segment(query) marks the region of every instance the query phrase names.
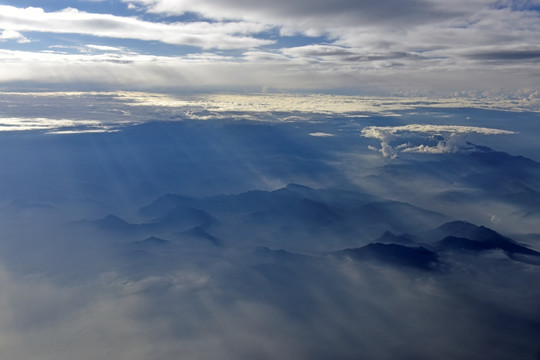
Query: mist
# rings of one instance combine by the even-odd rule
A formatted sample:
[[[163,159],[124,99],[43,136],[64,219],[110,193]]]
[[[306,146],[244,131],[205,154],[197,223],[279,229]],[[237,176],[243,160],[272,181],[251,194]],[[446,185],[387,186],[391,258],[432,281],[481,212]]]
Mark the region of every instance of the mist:
[[[535,359],[540,355],[539,254],[540,165],[532,154],[536,140],[522,114],[460,109],[398,110],[400,116],[355,114],[344,116],[286,112],[227,114],[217,118],[164,117],[167,108],[130,109],[136,122],[109,123],[103,132],[88,132],[88,123],[65,127],[0,132],[0,352],[12,360],[115,359],[359,359],[477,359]],[[407,133],[391,139],[392,156],[383,156],[384,138],[364,136],[371,128],[386,134],[407,129]],[[105,97],[96,117],[105,118],[106,108],[119,100]],[[13,100],[11,113],[23,112],[22,105]],[[455,133],[461,138],[450,146],[444,145]],[[472,127],[466,116],[476,116]],[[516,115],[514,122],[500,120]],[[437,148],[441,151],[414,151]]]

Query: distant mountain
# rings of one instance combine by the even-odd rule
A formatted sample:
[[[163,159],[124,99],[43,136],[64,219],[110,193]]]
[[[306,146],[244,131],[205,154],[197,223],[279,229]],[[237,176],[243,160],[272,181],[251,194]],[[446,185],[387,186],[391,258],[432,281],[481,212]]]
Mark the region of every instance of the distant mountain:
[[[145,239],[137,242],[134,244],[145,246],[152,246],[150,247],[158,246],[162,246],[170,244],[170,241],[153,236],[150,237]]]
[[[469,153],[468,154],[469,157],[475,160],[476,164],[482,164],[489,167],[501,167],[514,169],[518,174],[532,170],[540,171],[540,163],[520,155],[516,156],[500,151],[496,151],[486,146],[480,146],[469,143],[472,146],[477,150]]]
[[[300,197],[293,196],[288,198],[283,198],[270,208],[262,211],[251,213],[250,217],[252,221],[267,223],[273,222],[278,223],[285,223],[289,224],[294,223],[304,226],[331,226],[337,223],[341,220],[341,216],[327,205],[323,203]]]
[[[411,267],[426,270],[433,270],[439,261],[436,253],[423,247],[411,247],[395,244],[390,244],[372,243],[359,248],[346,249],[332,253],[335,255],[347,257],[357,260],[366,261],[373,261],[398,266]]]
[[[194,201],[190,198],[174,194],[166,194],[158,198],[148,205],[143,207],[138,210],[138,214],[143,216],[147,218],[152,218],[154,219],[163,216],[167,213],[180,206],[188,206]]]
[[[88,223],[92,224],[96,227],[101,230],[111,231],[128,234],[140,230],[140,226],[136,224],[131,224],[117,216],[110,214],[103,218],[95,221],[91,221]]]
[[[448,236],[436,243],[438,251],[457,250],[461,250],[480,251],[496,249],[497,247],[492,244],[485,242],[477,241],[459,237],[452,236]]]
[[[409,234],[396,235],[389,231],[385,231],[381,236],[374,241],[376,243],[381,243],[386,244],[391,243],[396,244],[409,245],[414,243],[415,241],[413,236]]]
[[[441,222],[447,219],[444,215],[403,202],[390,201],[358,191],[331,188],[317,189],[297,184],[290,184],[285,187],[272,191],[255,190],[237,194],[212,196],[203,198],[190,198],[169,194],[162,196],[138,211],[149,219],[150,214],[161,214],[150,224],[156,228],[172,229],[183,224],[185,229],[200,226],[204,228],[218,224],[217,218],[226,229],[229,224],[240,224],[246,228],[248,232],[274,233],[278,232],[280,238],[288,234],[302,234],[310,236],[318,236],[325,232],[343,237],[356,236],[362,232],[375,232],[385,228],[395,231],[412,231],[420,227],[429,226],[435,222]]]
[[[223,241],[210,234],[201,226],[196,226],[180,233],[177,235],[184,236],[188,236],[197,239],[201,240],[201,239],[211,243],[212,244],[217,246],[221,246],[223,245]]]
[[[155,219],[150,223],[144,225],[148,227],[157,228],[161,230],[168,229],[184,229],[199,226],[206,228],[218,222],[218,220],[207,212],[196,208],[183,206],[182,205],[173,208],[162,216]]]
[[[196,228],[206,229],[212,225],[218,223],[217,219],[205,211],[189,207],[178,206],[151,222],[136,224],[130,223],[115,215],[110,214],[103,218],[96,220],[85,220],[72,223],[71,226],[89,226],[95,229],[115,233],[122,236],[133,236],[137,235],[142,236],[147,235],[151,240],[154,235],[164,236],[171,235],[180,231],[184,231]]]
[[[446,236],[466,237],[470,237],[476,230],[478,226],[468,222],[464,221],[451,221],[441,225],[435,229],[428,232],[428,236],[436,238],[440,238]]]
[[[519,254],[536,256],[540,256],[540,253],[530,249],[518,243],[511,239],[500,234],[493,230],[483,226],[479,226],[463,221],[453,221],[442,225],[436,229],[427,233],[431,237],[443,238],[435,243],[436,248],[441,251],[452,250],[459,250],[480,251],[496,249],[502,250],[510,254]]]
[[[267,247],[258,247],[252,254],[255,258],[261,261],[269,262],[288,263],[296,263],[310,259],[315,258],[312,256],[305,255],[292,252],[282,249],[275,250]]]
[[[496,151],[487,147],[479,146],[469,143],[469,151],[444,154],[436,157],[420,157],[412,154],[410,158],[404,157],[398,162],[387,164],[377,169],[375,174],[365,178],[368,183],[387,191],[396,190],[396,199],[410,199],[417,192],[416,185],[422,183],[434,190],[429,199],[436,199],[436,208],[441,208],[441,205],[448,202],[452,204],[460,203],[466,206],[470,203],[476,204],[481,201],[494,201],[511,204],[536,215],[540,212],[540,163],[522,156],[514,156],[504,152]],[[423,195],[420,190],[419,197]],[[437,194],[436,189],[441,189]],[[408,196],[402,197],[403,193]]]

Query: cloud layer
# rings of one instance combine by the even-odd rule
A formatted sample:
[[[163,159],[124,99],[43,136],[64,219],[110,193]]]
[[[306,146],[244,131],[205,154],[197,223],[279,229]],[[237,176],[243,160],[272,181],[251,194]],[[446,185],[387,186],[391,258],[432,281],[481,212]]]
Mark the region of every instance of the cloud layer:
[[[113,92],[0,92],[0,101],[8,105],[0,116],[0,131],[40,130],[50,132],[103,132],[162,119],[168,121],[221,119],[226,120],[246,120],[260,122],[320,122],[336,116],[346,119],[368,119],[374,116],[390,119],[428,109],[452,109],[473,108],[493,111],[498,110],[533,113],[540,113],[540,99],[535,92],[515,93],[515,97],[503,98],[498,95],[472,94],[449,98],[403,97],[377,97],[311,94],[259,94],[255,95],[225,94],[175,95],[159,93],[117,91]],[[390,142],[421,135],[432,139],[431,147],[402,146],[400,151],[417,152],[447,151],[442,142],[432,143],[435,136],[443,136],[447,147],[450,139],[457,140],[468,134],[507,134],[507,131],[480,127],[439,125],[408,125],[395,127],[368,126],[362,129],[363,136],[381,140],[389,147]],[[337,135],[332,131],[310,131],[311,136],[322,136]],[[353,126],[360,128],[360,123]]]
[[[155,89],[160,87],[181,89],[186,87],[210,90],[229,88],[240,89],[247,87],[262,89],[326,91],[344,89],[352,93],[389,92],[400,90],[449,93],[461,90],[503,88],[507,90],[538,87],[540,18],[535,1],[458,1],[451,4],[441,0],[375,1],[278,1],[269,6],[266,2],[236,0],[214,1],[125,0],[123,13],[108,12],[104,2],[102,13],[76,9],[67,4],[57,9],[0,5],[0,40],[4,46],[1,57],[0,83],[36,83],[42,86],[75,86],[81,83],[91,87]]]

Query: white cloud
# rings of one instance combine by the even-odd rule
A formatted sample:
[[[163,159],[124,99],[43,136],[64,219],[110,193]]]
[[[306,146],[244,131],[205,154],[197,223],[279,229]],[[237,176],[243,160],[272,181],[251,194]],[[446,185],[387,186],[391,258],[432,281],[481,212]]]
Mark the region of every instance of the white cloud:
[[[336,89],[377,93],[406,89],[428,92],[432,90],[449,93],[466,89],[489,89],[503,87],[513,90],[525,87],[538,88],[540,17],[532,2],[498,2],[496,7],[491,0],[455,1],[450,4],[444,0],[374,1],[324,0],[274,1],[271,6],[261,0],[198,1],[194,0],[125,0],[126,5],[135,15],[144,11],[165,15],[174,15],[195,12],[204,20],[172,23],[110,14],[86,12],[71,8],[58,11],[47,11],[36,7],[20,8],[0,4],[1,40],[30,41],[23,35],[28,32],[81,34],[107,38],[157,41],[172,45],[188,45],[203,49],[204,53],[181,58],[164,56],[157,53],[152,56],[134,58],[57,58],[53,63],[47,55],[35,60],[46,64],[41,75],[32,61],[14,64],[8,59],[1,61],[7,77],[0,76],[0,82],[29,81],[36,75],[36,81],[43,77],[56,78],[56,83],[97,83],[97,78],[106,79],[102,85],[114,89],[123,86],[150,89],[157,87],[216,86],[242,88],[249,87],[307,90]],[[325,36],[324,42],[314,37],[311,44],[285,47],[280,43],[281,38],[269,35],[269,31],[287,35]],[[114,47],[107,44],[87,46],[87,50],[116,52],[131,51],[116,40]],[[242,53],[210,53],[210,50],[241,49]],[[186,60],[199,61],[201,65],[187,70]],[[130,64],[126,67],[103,65],[107,62]],[[73,69],[61,70],[68,62]],[[268,49],[263,46],[274,44],[276,48]],[[85,78],[84,71],[92,75]]]
[[[490,220],[491,223],[495,225],[499,224],[501,221],[501,219],[497,216],[495,215],[491,215]]]
[[[16,40],[19,43],[27,43],[31,41],[28,39],[20,33],[16,31],[10,30],[4,30],[0,35],[0,41],[12,40]]]
[[[100,51],[123,51],[123,49],[122,48],[109,46],[99,45],[88,44],[86,47],[92,49]]]
[[[89,13],[70,8],[54,12],[47,12],[40,8],[17,8],[12,6],[0,5],[0,23],[2,27],[10,31],[29,31],[59,33],[74,33],[104,37],[128,39],[150,40],[177,45],[190,45],[207,49],[211,48],[220,49],[245,49],[273,43],[275,41],[255,38],[251,35],[267,30],[268,26],[262,24],[250,22],[216,22],[160,23],[144,21],[133,17],[124,17],[106,14]]]
[[[449,125],[412,124],[408,125],[390,127],[370,126],[362,129],[361,134],[367,138],[372,138],[380,140],[380,149],[370,148],[380,151],[385,157],[396,158],[399,152],[421,153],[436,154],[460,151],[468,147],[464,137],[469,134],[492,135],[509,135],[515,133],[512,131],[481,127]],[[435,145],[425,144],[416,145],[411,143],[413,138],[416,142],[423,140],[424,142],[435,143]]]
[[[46,130],[50,132],[110,131],[125,126],[147,122],[151,119],[236,119],[276,122],[295,122],[325,119],[329,116],[359,118],[373,116],[394,117],[403,111],[413,111],[417,108],[476,108],[535,112],[540,113],[540,108],[533,92],[523,92],[518,99],[506,100],[499,97],[487,98],[475,98],[470,95],[463,98],[430,99],[419,97],[375,97],[311,94],[206,94],[176,95],[159,93],[117,91],[109,92],[0,92],[0,101],[11,104],[3,109],[3,115],[0,119],[0,131],[23,130]],[[403,127],[368,127],[363,129],[363,136],[389,141],[383,142],[388,155],[395,151],[432,152],[441,152],[462,146],[462,135],[471,133],[482,134],[493,134],[508,133],[502,130],[471,127],[461,127],[426,125],[412,125]],[[430,144],[418,143],[401,147],[388,145],[391,141],[420,135],[431,139]],[[433,137],[445,135],[445,142],[434,142]],[[312,132],[310,136],[328,136],[326,132]]]
[[[217,20],[230,19],[268,25],[279,29],[282,35],[326,36],[327,40],[323,45],[313,38],[313,44],[281,49],[280,54],[289,57],[288,61],[297,64],[301,62],[323,88],[326,84],[325,73],[333,73],[336,79],[343,73],[352,76],[355,82],[369,88],[376,84],[393,84],[395,88],[443,89],[450,91],[466,88],[487,89],[503,85],[514,89],[525,83],[531,86],[538,83],[536,64],[523,64],[519,55],[511,56],[512,47],[526,49],[537,46],[537,40],[540,35],[540,15],[532,9],[533,3],[497,2],[497,7],[492,0],[458,1],[448,2],[443,0],[375,1],[324,1],[293,1],[279,0],[272,2],[272,6],[261,0],[248,1],[236,0],[221,1],[217,0],[200,1],[192,0],[129,0],[129,4],[137,4],[148,12],[169,15],[176,15],[194,11],[203,17]],[[497,54],[500,47],[510,48],[509,55],[500,57],[498,62],[486,62],[486,58],[463,55],[476,52],[478,48],[485,45],[492,46]],[[271,53],[250,54],[249,60],[266,62],[284,60]]]
[[[355,27],[360,23],[367,24],[409,24],[429,22],[437,22],[447,18],[462,15],[466,11],[472,8],[477,8],[488,3],[488,1],[457,2],[450,6],[441,1],[433,0],[410,0],[406,2],[391,0],[382,3],[378,1],[350,1],[346,0],[330,1],[312,1],[302,0],[296,1],[278,0],[273,2],[272,6],[268,6],[267,2],[260,0],[249,1],[231,0],[225,2],[217,0],[200,1],[192,0],[131,0],[125,2],[136,3],[145,6],[147,10],[154,13],[175,14],[182,14],[189,11],[198,13],[214,18],[240,18],[249,20],[269,23],[283,26],[284,33],[299,31],[313,35],[323,33],[332,28]]]
[[[311,133],[308,135],[315,137],[333,137],[334,135],[329,133],[323,132],[313,132],[315,133]]]
[[[44,118],[37,117],[29,118],[14,118],[0,117],[0,132],[9,131],[40,130],[45,130],[65,128],[70,128],[70,132],[98,132],[111,131],[106,127],[104,127],[98,120],[78,120],[66,119]],[[75,128],[82,128],[83,128],[78,130]]]

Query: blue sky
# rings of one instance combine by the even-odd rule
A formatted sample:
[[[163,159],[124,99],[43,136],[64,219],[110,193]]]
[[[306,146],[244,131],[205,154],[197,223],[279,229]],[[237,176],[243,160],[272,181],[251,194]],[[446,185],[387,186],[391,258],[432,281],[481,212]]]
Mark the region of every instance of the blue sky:
[[[323,0],[276,1],[214,0],[117,0],[25,1],[0,1],[0,88],[119,89],[187,91],[206,91],[227,90],[255,92],[268,90],[376,94],[392,92],[452,93],[458,91],[499,89],[509,92],[537,87],[539,82],[540,38],[540,1],[442,0],[331,1]]]

